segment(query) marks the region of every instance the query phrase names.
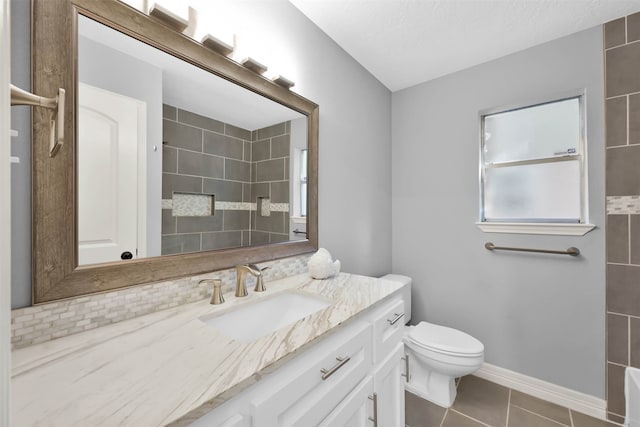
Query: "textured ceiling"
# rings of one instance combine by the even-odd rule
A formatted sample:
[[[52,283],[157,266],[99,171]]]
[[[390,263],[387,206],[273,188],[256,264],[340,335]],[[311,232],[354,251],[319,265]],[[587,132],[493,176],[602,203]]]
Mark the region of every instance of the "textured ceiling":
[[[363,66],[393,92],[515,52],[595,26],[616,18],[640,11],[640,0],[289,0]]]

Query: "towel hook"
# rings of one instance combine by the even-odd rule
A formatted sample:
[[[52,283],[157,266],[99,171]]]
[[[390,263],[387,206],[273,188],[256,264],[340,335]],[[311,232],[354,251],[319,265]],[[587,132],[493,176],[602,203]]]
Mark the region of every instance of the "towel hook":
[[[57,96],[54,98],[48,98],[35,95],[19,88],[12,84],[11,87],[11,105],[25,105],[38,106],[53,110],[50,122],[50,157],[54,157],[57,153],[64,142],[64,121],[65,99],[65,90],[59,87]]]

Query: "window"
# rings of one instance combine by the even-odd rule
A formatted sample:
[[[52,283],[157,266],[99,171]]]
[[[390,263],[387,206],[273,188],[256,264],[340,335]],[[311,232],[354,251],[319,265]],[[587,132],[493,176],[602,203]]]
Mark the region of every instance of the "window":
[[[584,234],[594,227],[586,225],[586,188],[583,95],[536,105],[484,115],[481,119],[481,217],[478,225],[483,231],[532,233],[537,234]]]
[[[308,167],[308,150],[305,148],[296,148],[294,147],[291,154],[291,189],[292,193],[291,204],[291,215],[293,220],[298,224],[305,224],[307,215],[307,201],[308,179],[307,173]]]
[[[308,150],[303,148],[300,152],[300,204],[299,208],[301,217],[307,217],[307,184],[308,180],[307,171],[307,162]]]

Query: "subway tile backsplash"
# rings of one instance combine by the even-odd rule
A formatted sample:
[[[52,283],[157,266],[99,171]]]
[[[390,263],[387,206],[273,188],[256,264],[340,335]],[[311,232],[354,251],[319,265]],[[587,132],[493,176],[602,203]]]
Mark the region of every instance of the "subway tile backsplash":
[[[168,105],[163,105],[162,237],[161,253],[166,255],[279,242],[289,240],[289,180],[290,123],[286,122],[251,131]],[[195,276],[142,285],[45,304],[12,310],[12,348],[21,348],[74,334],[209,297],[212,290],[198,281],[205,278],[222,278],[224,293],[232,292],[235,285],[235,269],[228,269]],[[309,254],[275,261],[260,263],[261,267],[270,267],[264,274],[266,282],[306,272]],[[258,197],[269,199],[269,216],[256,217]],[[195,197],[201,202],[196,212],[193,206],[182,206],[180,197],[187,199]],[[262,176],[257,176],[257,165],[262,163]]]
[[[223,294],[229,294],[235,290],[235,269],[227,269],[200,275],[131,287],[113,291],[17,309],[12,311],[12,345],[14,349],[21,348],[93,329],[180,305],[209,298],[212,292],[205,284],[198,284],[203,278],[221,278],[223,283]],[[270,266],[263,274],[267,282],[307,272],[308,254],[258,264],[262,267]]]

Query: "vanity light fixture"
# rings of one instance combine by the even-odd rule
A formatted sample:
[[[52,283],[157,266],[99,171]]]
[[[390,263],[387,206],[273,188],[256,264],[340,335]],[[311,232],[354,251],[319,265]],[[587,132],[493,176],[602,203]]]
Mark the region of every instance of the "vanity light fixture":
[[[265,73],[268,69],[267,67],[254,59],[250,57],[248,57],[241,61],[242,65],[247,68],[257,73],[257,74],[261,74]]]
[[[227,56],[233,52],[234,46],[229,44],[222,40],[210,34],[207,34],[202,37],[201,42],[204,46],[212,50],[225,56]]]
[[[272,81],[281,86],[287,89],[291,89],[295,84],[294,82],[288,79],[281,75],[277,75],[272,78]]]
[[[183,32],[187,28],[189,24],[188,18],[180,15],[173,10],[169,9],[166,4],[161,4],[157,1],[150,6],[148,14],[153,17],[157,18],[172,28],[179,32]]]

